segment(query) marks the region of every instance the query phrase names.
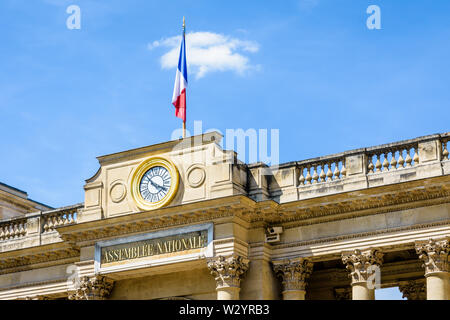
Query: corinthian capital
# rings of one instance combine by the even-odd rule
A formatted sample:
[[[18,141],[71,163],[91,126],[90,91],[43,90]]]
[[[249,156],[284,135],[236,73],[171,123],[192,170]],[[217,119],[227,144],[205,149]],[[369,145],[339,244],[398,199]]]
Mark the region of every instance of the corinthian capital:
[[[399,289],[403,294],[402,298],[406,298],[405,297],[409,300],[426,300],[426,285],[424,277],[423,279],[413,280],[408,281],[400,283],[399,284]]]
[[[360,250],[355,250],[342,253],[342,260],[346,267],[349,272],[352,279],[352,284],[363,282],[368,282],[369,279],[374,272],[376,267],[380,267],[383,262],[383,254],[380,249],[371,249],[362,251]]]
[[[111,292],[114,282],[102,276],[95,276],[93,277],[82,277],[80,281],[80,285],[78,289],[67,297],[70,300],[103,300],[107,298]]]
[[[241,276],[248,270],[249,260],[237,255],[231,255],[229,256],[220,256],[212,258],[208,260],[207,265],[211,273],[215,277],[217,288],[228,287],[240,287]]]
[[[273,261],[273,268],[276,275],[282,279],[283,291],[296,290],[305,290],[308,278],[309,278],[312,272],[313,267],[313,263],[307,258],[297,258],[293,259],[288,259],[280,261]]]
[[[436,240],[431,239],[427,241],[417,241],[415,244],[417,253],[420,259],[424,262],[423,266],[425,267],[425,276],[431,273],[440,272],[450,272],[449,264],[450,240],[450,236],[442,239]]]

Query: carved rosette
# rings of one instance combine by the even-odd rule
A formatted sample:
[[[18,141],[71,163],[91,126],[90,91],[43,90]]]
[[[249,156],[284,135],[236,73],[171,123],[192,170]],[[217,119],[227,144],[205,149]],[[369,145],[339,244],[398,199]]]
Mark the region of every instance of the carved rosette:
[[[431,239],[427,241],[416,241],[416,251],[420,259],[424,262],[423,266],[425,267],[425,275],[438,272],[450,272],[449,263],[450,237],[446,237],[446,238],[438,240]]]
[[[237,255],[232,255],[230,256],[219,256],[208,260],[207,265],[211,273],[214,277],[217,285],[217,289],[225,287],[235,287],[239,288],[242,275],[248,270],[249,260]]]
[[[383,262],[383,254],[380,249],[371,249],[363,251],[357,249],[352,251],[342,253],[342,260],[350,274],[352,280],[352,284],[354,284],[368,281],[370,276],[373,274],[373,267],[377,266],[380,267]]]
[[[405,282],[399,284],[399,289],[403,294],[402,298],[406,298],[409,300],[426,300],[426,286],[425,279],[420,279],[416,280],[412,280]]]
[[[313,263],[309,259],[305,258],[300,258],[296,259],[284,260],[280,262],[274,262],[273,267],[276,275],[282,279],[283,291],[296,290],[305,290],[307,283],[307,281],[310,276],[312,272],[313,267]]]
[[[103,300],[107,298],[110,294],[113,287],[114,282],[111,280],[103,276],[96,276],[92,277],[82,277],[80,280],[80,284],[79,288],[68,296],[68,300]]]

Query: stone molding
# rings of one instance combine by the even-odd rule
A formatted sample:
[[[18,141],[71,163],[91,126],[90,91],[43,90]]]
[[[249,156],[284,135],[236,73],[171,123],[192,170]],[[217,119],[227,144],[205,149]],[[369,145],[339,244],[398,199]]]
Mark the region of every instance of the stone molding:
[[[374,266],[380,267],[383,262],[383,254],[381,250],[377,248],[378,249],[370,249],[362,251],[358,249],[352,251],[342,252],[342,260],[350,274],[352,281],[352,285],[363,282],[367,282],[372,274],[369,269]]]
[[[80,286],[76,291],[69,294],[68,297],[69,300],[105,300],[110,294],[113,288],[114,283],[115,282],[103,276],[95,276],[91,277],[82,277],[80,280]]]
[[[289,259],[278,261],[273,262],[273,268],[276,275],[282,279],[283,291],[296,290],[305,290],[308,280],[312,272],[313,268],[313,264],[310,259],[306,258],[298,258],[294,259]]]
[[[207,261],[207,266],[211,273],[214,277],[216,281],[217,289],[225,287],[235,287],[239,288],[241,279],[244,274],[248,269],[249,265],[249,260],[234,254],[229,256],[219,256],[212,258]]]
[[[423,266],[425,269],[425,276],[435,273],[440,272],[450,272],[449,256],[450,250],[450,236],[445,238],[436,240],[434,239],[430,239],[426,241],[416,241],[416,251],[420,259],[424,262]]]
[[[406,298],[409,300],[426,300],[426,283],[425,279],[419,279],[415,280],[411,280],[399,283],[399,289],[402,293],[403,294],[402,298]]]

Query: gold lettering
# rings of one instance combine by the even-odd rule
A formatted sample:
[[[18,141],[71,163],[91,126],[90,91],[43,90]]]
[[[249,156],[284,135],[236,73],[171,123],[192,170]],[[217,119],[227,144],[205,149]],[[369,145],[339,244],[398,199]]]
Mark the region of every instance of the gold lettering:
[[[137,257],[137,247],[134,247],[130,248],[130,257],[128,258],[133,259]]]
[[[179,239],[175,241],[175,246],[174,244],[175,248],[175,251],[180,251],[181,249],[181,242]]]
[[[202,248],[207,246],[208,240],[207,233],[204,231],[199,231],[177,236],[173,236],[156,239],[150,239],[140,242],[136,242],[114,246],[102,249],[102,263],[109,263],[113,262],[146,257],[162,254],[181,252],[186,250]]]
[[[160,242],[157,242],[157,250],[160,254],[164,252],[163,251],[162,246]]]
[[[188,245],[186,239],[187,238],[182,238],[181,241],[182,245],[184,249],[185,250],[189,249],[188,248]]]

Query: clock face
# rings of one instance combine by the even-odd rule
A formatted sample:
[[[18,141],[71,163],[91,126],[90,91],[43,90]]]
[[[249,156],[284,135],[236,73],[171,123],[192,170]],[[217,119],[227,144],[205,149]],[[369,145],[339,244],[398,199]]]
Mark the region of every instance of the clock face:
[[[172,183],[172,179],[170,173],[165,167],[156,165],[147,170],[142,177],[140,181],[139,187],[139,191],[141,195],[144,200],[151,203],[155,203],[160,201],[166,197],[168,193]]]

